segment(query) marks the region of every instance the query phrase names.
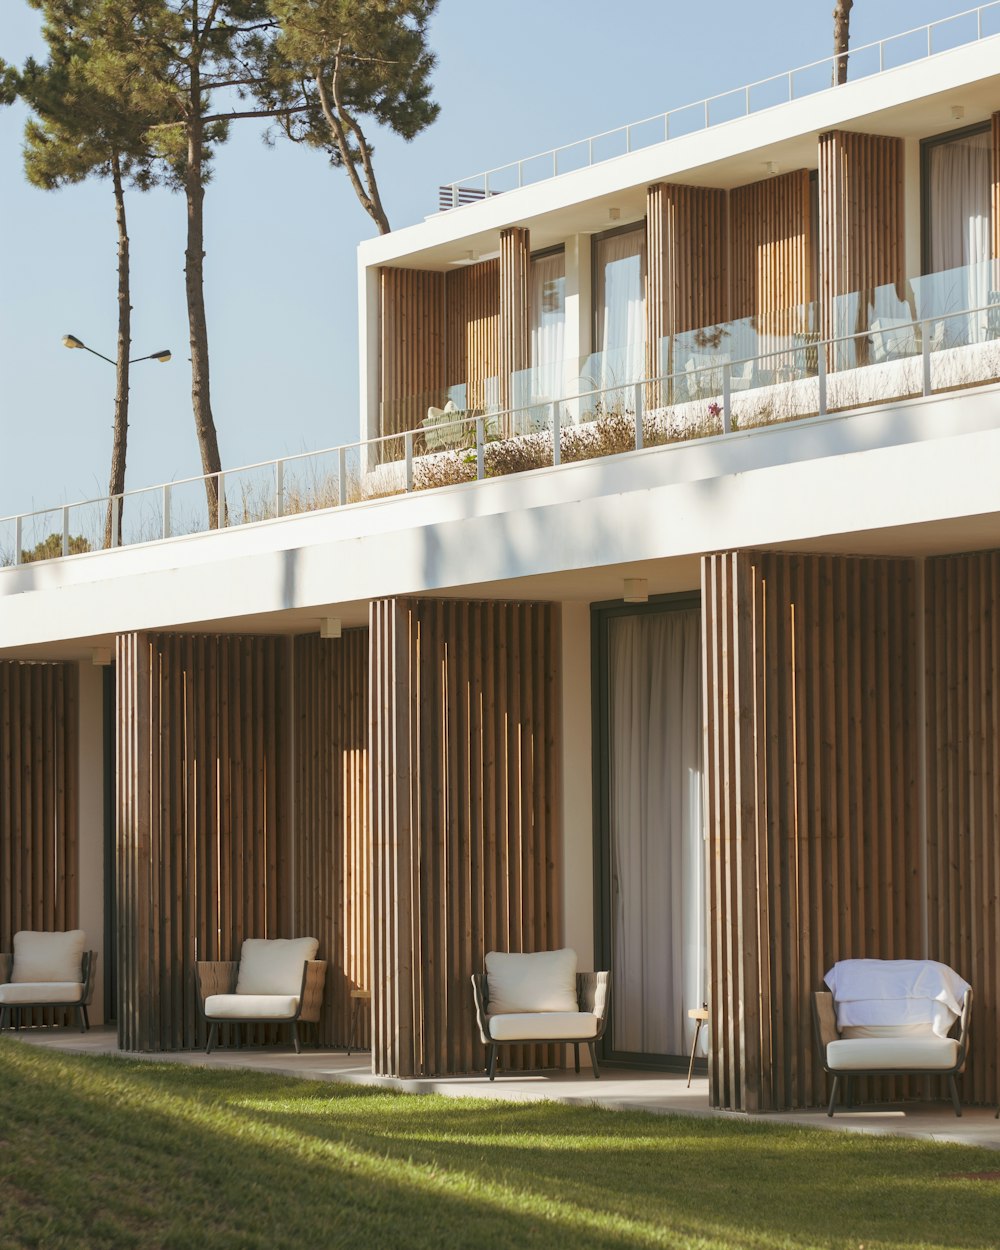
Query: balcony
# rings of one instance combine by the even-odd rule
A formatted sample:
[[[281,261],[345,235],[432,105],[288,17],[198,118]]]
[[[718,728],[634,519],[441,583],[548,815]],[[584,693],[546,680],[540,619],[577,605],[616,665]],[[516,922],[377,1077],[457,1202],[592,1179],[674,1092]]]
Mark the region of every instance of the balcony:
[[[756,430],[781,424],[808,422],[917,397],[956,392],[1000,381],[1000,297],[994,261],[835,299],[832,313],[835,335],[820,337],[816,304],[703,328],[659,341],[660,373],[641,377],[626,353],[593,355],[582,361],[510,375],[511,407],[498,407],[499,384],[484,387],[474,408],[461,388],[445,393],[412,397],[407,410],[417,414],[436,398],[439,412],[396,434],[228,470],[214,477],[222,508],[211,526],[205,478],[199,477],[0,519],[0,563],[6,566],[78,556],[116,543],[121,519],[121,545],[133,546],[420,492],[701,439],[751,438]],[[544,391],[562,378],[563,394],[550,399]]]

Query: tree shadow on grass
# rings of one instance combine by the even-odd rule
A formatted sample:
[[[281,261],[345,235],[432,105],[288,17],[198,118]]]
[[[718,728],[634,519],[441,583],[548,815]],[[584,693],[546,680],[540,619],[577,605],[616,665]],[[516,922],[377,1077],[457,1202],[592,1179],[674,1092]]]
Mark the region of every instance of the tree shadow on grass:
[[[398,1094],[366,1087],[348,1088],[259,1074],[22,1053],[15,1043],[0,1043],[0,1066],[5,1092],[0,1144],[0,1220],[7,1246],[142,1247],[374,1246],[579,1247],[655,1245],[717,1247],[995,1247],[1000,1208],[1000,1188],[954,1179],[952,1174],[995,1168],[993,1152],[724,1120],[693,1119],[539,1103],[519,1104]]]

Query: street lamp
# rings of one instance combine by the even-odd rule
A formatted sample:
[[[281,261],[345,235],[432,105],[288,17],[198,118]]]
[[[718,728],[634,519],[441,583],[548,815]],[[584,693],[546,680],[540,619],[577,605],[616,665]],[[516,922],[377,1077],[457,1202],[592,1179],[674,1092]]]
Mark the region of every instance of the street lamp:
[[[171,358],[171,351],[165,349],[138,358],[114,360],[88,346],[75,335],[67,334],[62,337],[62,344],[67,348],[87,351],[112,365],[117,372],[114,429],[110,478],[104,540],[104,546],[120,545],[122,536],[122,508],[124,500],[125,464],[128,418],[128,365],[145,360],[155,360],[166,364]]]
[[[117,362],[89,347],[77,337],[71,334],[65,334],[62,339],[63,345],[70,349],[80,349],[85,350],[117,367]],[[147,355],[129,360],[129,364],[145,360],[156,360],[162,363],[170,361],[172,354],[170,350],[165,349]]]

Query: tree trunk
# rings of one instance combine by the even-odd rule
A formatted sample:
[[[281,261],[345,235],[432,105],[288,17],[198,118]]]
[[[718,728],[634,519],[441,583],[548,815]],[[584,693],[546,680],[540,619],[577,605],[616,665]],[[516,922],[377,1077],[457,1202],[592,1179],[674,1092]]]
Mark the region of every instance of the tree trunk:
[[[104,535],[104,548],[121,544],[123,497],[125,482],[129,392],[129,361],[131,346],[130,321],[130,269],[129,248],[120,159],[117,153],[112,158],[111,165],[118,236],[118,335],[117,342],[115,411],[108,505]]]
[[[836,0],[836,5],[833,11],[834,31],[834,52],[835,60],[834,81],[835,85],[842,85],[847,81],[848,69],[848,56],[850,17],[850,13],[853,6],[853,0]]]
[[[202,165],[204,154],[200,77],[197,66],[192,66],[187,130],[188,144],[185,184],[187,207],[187,237],[185,257],[185,280],[189,326],[192,378],[192,403],[205,481],[210,527],[217,527],[219,520],[218,478],[221,468],[217,436],[210,401],[209,354],[203,283],[204,246]]]

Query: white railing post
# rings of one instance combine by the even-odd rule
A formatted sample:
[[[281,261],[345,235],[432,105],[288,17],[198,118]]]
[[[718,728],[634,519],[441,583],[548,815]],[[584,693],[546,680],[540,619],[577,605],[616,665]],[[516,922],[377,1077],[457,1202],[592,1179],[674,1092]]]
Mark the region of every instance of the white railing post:
[[[932,393],[931,364],[930,353],[930,324],[927,320],[920,323],[921,329],[922,386],[922,394],[926,397]]]
[[[69,506],[64,505],[62,509],[62,554],[64,557],[69,555],[70,549],[70,537],[69,530],[70,526],[69,519]]]
[[[560,407],[558,403],[554,401],[550,403],[552,436],[553,440],[553,466],[558,466],[561,462],[561,439],[560,416]]]
[[[749,116],[751,111],[750,102],[750,88],[749,85],[745,88],[745,115]]]
[[[632,149],[631,142],[631,123],[625,127],[626,137],[626,153],[631,153]]]
[[[477,469],[477,480],[483,480],[485,476],[485,457],[484,453],[485,437],[485,418],[479,415],[475,420],[476,453]]]
[[[723,433],[728,434],[732,432],[731,406],[731,361],[726,361],[723,366],[722,385],[722,417]]]
[[[927,55],[929,58],[932,54],[932,28],[930,24],[927,25]]]
[[[18,567],[22,562],[23,524],[23,517],[19,514],[15,519],[15,538],[14,565]]]
[[[520,188],[524,186],[523,177],[523,160],[518,160],[518,187]]]
[[[220,531],[225,528],[226,524],[225,474],[222,470],[217,475],[217,527]]]
[[[879,73],[884,72],[884,40],[879,42]]]
[[[162,486],[162,501],[161,505],[162,517],[162,537],[165,539],[171,537],[171,514],[170,510],[171,498],[171,488],[169,483]]]
[[[275,461],[275,513],[276,517],[282,517],[284,514],[284,461],[280,459]]]
[[[982,29],[982,14],[983,10],[981,5],[977,10],[977,40],[981,40],[983,38]]]
[[[347,478],[346,447],[342,446],[338,450],[338,487],[339,503],[342,507],[347,501]]]
[[[643,450],[644,442],[643,436],[644,416],[644,403],[643,382],[637,382],[634,386],[634,424],[635,450]]]
[[[818,416],[825,416],[827,412],[827,382],[826,347],[824,343],[820,343],[817,350],[818,412]]]
[[[593,139],[588,137],[588,165],[593,165]]]
[[[666,112],[663,116],[664,124],[664,142],[669,141],[670,135],[670,113]]]
[[[112,549],[119,547],[119,528],[123,499],[122,495],[115,495],[110,498],[111,532],[110,539]]]
[[[413,489],[413,431],[405,431],[404,437],[405,481],[405,489],[406,493],[412,493]]]

